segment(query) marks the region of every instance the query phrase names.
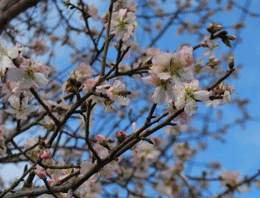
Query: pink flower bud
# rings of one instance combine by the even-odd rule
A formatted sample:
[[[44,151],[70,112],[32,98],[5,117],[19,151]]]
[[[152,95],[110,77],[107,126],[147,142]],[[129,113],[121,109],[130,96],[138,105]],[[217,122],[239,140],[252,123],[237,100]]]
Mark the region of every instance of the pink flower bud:
[[[98,144],[99,144],[104,147],[108,149],[109,149],[109,147],[106,141],[108,140],[103,136],[101,135],[96,135],[97,141],[98,139]]]
[[[100,142],[102,142],[106,140],[106,138],[104,136],[100,135],[96,135],[97,140]]]
[[[44,179],[46,178],[46,173],[44,169],[45,168],[43,168],[37,164],[36,166],[36,170],[33,171],[37,174],[37,175],[39,178]]]
[[[116,137],[120,143],[124,141],[127,137],[127,133],[126,135],[125,131],[121,130],[123,131],[116,131],[115,133]]]
[[[41,155],[40,153],[40,158],[44,160],[50,158],[51,157],[51,153],[49,149],[45,149]]]

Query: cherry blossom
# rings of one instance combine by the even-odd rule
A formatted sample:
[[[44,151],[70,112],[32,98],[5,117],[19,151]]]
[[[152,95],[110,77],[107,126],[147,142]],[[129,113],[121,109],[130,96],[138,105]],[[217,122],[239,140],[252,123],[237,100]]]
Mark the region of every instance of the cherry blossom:
[[[213,106],[211,107],[215,108],[220,105],[225,105],[223,104],[230,103],[231,101],[231,95],[234,91],[235,90],[234,87],[227,85],[229,84],[224,85],[224,81],[217,86],[217,87],[213,89],[212,93],[209,95],[212,97],[223,97],[223,99],[218,99],[209,100],[206,102],[206,106]]]
[[[165,80],[171,79],[179,88],[183,88],[183,84],[182,81],[189,81],[193,79],[193,55],[193,51],[191,47],[183,46],[180,52],[177,52],[172,55],[169,54],[165,52],[162,52],[157,55],[153,57],[151,71],[157,75],[160,79]]]
[[[203,67],[201,72],[205,72],[210,74],[208,75],[211,76],[218,74],[222,74],[220,73],[222,72],[220,64],[221,60],[220,59],[216,59],[214,54],[212,54],[211,56],[210,54],[209,60],[206,64],[205,67]]]
[[[190,116],[197,112],[198,106],[196,100],[201,101],[203,102],[208,100],[209,98],[209,92],[205,90],[200,90],[199,85],[199,81],[197,80],[193,80],[192,82],[188,83],[184,83],[185,88],[181,90],[177,90],[178,94],[177,100],[175,103],[175,105],[177,109],[181,109],[184,108],[185,113]]]
[[[160,195],[166,195],[170,197],[172,196],[177,197],[178,197],[178,196],[181,191],[181,186],[172,179],[173,180],[169,179],[158,183],[156,186],[156,190],[158,191]]]
[[[110,178],[113,177],[114,173],[114,170],[111,164],[109,163],[99,170],[99,172],[91,177],[90,180],[91,181],[96,181],[96,179],[100,176],[102,176],[106,178]],[[87,161],[83,161],[81,164],[81,166],[80,173],[84,175],[85,174],[93,167],[95,166],[96,162],[94,163]],[[95,149],[97,152],[100,158],[103,159],[108,156],[108,151],[105,147],[98,145]]]
[[[0,50],[2,53],[1,59],[0,62],[0,69],[1,75],[4,75],[6,68],[14,68],[15,66],[13,62],[13,60],[18,58],[25,50],[26,49],[19,44],[17,42],[16,45],[9,50],[5,50],[5,48],[0,45]]]
[[[98,9],[92,4],[91,3],[88,7],[87,13],[96,21],[98,21]]]
[[[147,166],[153,163],[157,158],[160,154],[161,152],[154,147],[153,145],[146,143],[141,143],[136,149],[134,153],[133,151],[133,155],[134,165],[137,166],[138,166],[142,164],[146,166]]]
[[[156,86],[154,93],[152,97],[154,103],[161,104],[165,102],[167,102],[176,101],[177,97],[177,94],[176,94],[172,84],[170,81],[171,80],[163,80],[158,77],[155,73],[151,73],[151,75],[144,78],[143,79],[144,81]]]
[[[190,148],[189,144],[187,143],[182,143],[178,144],[175,144],[174,147],[174,153],[172,153],[176,156],[176,160],[177,162],[180,161],[189,161],[194,154],[195,154],[195,150]]]
[[[235,172],[234,171],[230,171],[223,169],[221,173],[219,175],[221,179],[221,183],[220,186],[225,186],[229,188],[237,188],[238,192],[243,192],[248,191],[250,190],[250,186],[240,185],[239,184],[244,180],[240,178],[239,177],[240,173],[239,171]],[[229,193],[232,195],[233,193],[234,192]]]
[[[131,12],[126,9],[120,9],[117,11],[113,12],[111,22],[111,27],[110,32],[111,34],[115,34],[115,37],[121,40],[121,39],[124,41],[128,40],[129,38],[133,33],[137,27],[137,20],[134,12]]]
[[[7,112],[14,115],[18,120],[27,119],[27,117],[34,109],[35,108],[34,105],[27,107],[28,103],[29,97],[26,97],[21,100],[21,99],[14,95],[12,95],[8,100],[12,108],[5,111]]]
[[[168,9],[164,1],[148,0],[137,4],[132,0],[112,0],[103,3],[111,6],[107,9],[101,9],[104,14],[102,18],[98,16],[98,10],[94,5],[81,1],[66,0],[65,5],[57,1],[52,4],[44,0],[28,14],[19,15],[19,20],[8,21],[7,29],[2,30],[2,37],[13,42],[19,40],[30,48],[26,54],[22,46],[17,44],[9,50],[0,45],[1,104],[0,123],[0,161],[4,163],[28,162],[23,172],[13,184],[4,186],[0,176],[0,197],[41,196],[41,198],[60,197],[80,197],[84,198],[106,196],[149,197],[153,192],[162,197],[201,197],[210,192],[209,185],[212,181],[220,182],[220,187],[225,186],[223,193],[230,191],[230,195],[243,191],[242,183],[251,185],[260,174],[240,180],[239,173],[224,170],[216,177],[220,164],[205,163],[205,169],[190,172],[185,169],[192,158],[207,146],[205,135],[220,138],[230,124],[216,127],[210,127],[215,120],[215,112],[208,117],[201,111],[199,115],[194,116],[201,102],[205,102],[207,106],[216,106],[230,103],[234,88],[223,83],[235,69],[234,58],[229,59],[229,70],[224,75],[219,60],[215,58],[214,51],[218,39],[229,46],[236,37],[223,30],[223,26],[212,23],[207,28],[208,34],[201,43],[192,43],[193,48],[183,43],[177,51],[171,52],[179,41],[170,43],[170,37],[166,36],[172,48],[160,44],[159,40],[166,41],[161,37],[167,29],[172,30],[171,25],[179,24],[176,29],[180,34],[187,30],[190,33],[200,32],[200,37],[207,31],[202,29],[210,16],[222,9],[218,0],[219,9],[212,9],[202,1],[194,4],[189,1],[175,1],[174,6]],[[206,10],[206,17],[199,17],[201,26],[195,18],[191,21],[185,19],[186,12],[190,16],[199,10],[202,14]],[[47,66],[32,59],[35,55],[45,55],[39,58],[47,58]],[[47,15],[49,10],[55,16],[54,27],[42,19],[54,18]],[[192,116],[202,118],[205,123],[194,126],[192,120]],[[52,69],[52,65],[60,64],[61,59],[63,68]],[[200,81],[208,87],[206,91],[199,87]],[[3,6],[0,12],[6,13],[11,8]],[[201,56],[200,51],[202,47],[207,47],[205,54]],[[138,31],[137,16],[143,30]],[[16,3],[12,3],[11,7],[16,7]],[[32,138],[24,141],[24,137]],[[81,16],[82,21],[76,21]],[[26,32],[21,27],[27,27]],[[66,59],[72,63],[66,63]]]
[[[130,102],[130,99],[126,97],[129,93],[130,92],[125,91],[125,89],[126,85],[120,81],[118,80],[116,80],[109,88],[106,92],[107,96],[112,100],[116,101],[117,102],[121,105],[126,106],[128,106]]]
[[[98,181],[87,180],[87,181],[82,184],[77,191],[78,194],[79,192],[80,197],[85,198],[98,198],[101,193],[102,189],[102,186],[100,182]]]
[[[43,70],[45,71],[39,71],[46,66],[41,66],[41,65],[33,61],[27,59],[23,59],[23,61],[19,68],[10,68],[8,71],[8,78],[11,80],[18,82],[20,82],[19,87],[20,88],[30,88],[31,86],[35,86],[41,88],[45,87],[48,83],[48,78],[47,80],[46,76],[48,69]]]
[[[37,168],[33,171],[38,175],[39,178],[44,179],[45,179],[47,175],[46,176],[46,172],[44,168],[37,164],[36,167]]]
[[[76,79],[81,81],[82,82],[86,81],[88,78],[92,77],[95,72],[95,71],[89,64],[81,63],[80,62],[79,67],[78,65],[75,69],[75,72],[71,73],[75,75]]]

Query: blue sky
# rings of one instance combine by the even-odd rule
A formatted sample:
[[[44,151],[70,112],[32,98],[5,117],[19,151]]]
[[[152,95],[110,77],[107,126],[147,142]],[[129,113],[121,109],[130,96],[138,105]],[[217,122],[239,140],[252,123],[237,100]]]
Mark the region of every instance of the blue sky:
[[[248,105],[248,109],[251,116],[257,120],[253,121],[247,123],[244,129],[237,127],[233,129],[225,136],[226,140],[226,145],[219,142],[211,141],[209,145],[208,150],[201,154],[197,160],[212,159],[212,155],[215,157],[213,158],[222,162],[222,166],[228,169],[237,171],[240,170],[242,175],[246,174],[250,175],[254,174],[258,171],[260,163],[260,119],[260,65],[259,67],[260,59],[260,18],[255,18],[247,17],[245,27],[241,34],[242,42],[235,50],[235,62],[244,64],[243,68],[239,74],[240,78],[234,82],[237,94],[242,98],[246,98],[250,99],[250,104]],[[259,190],[253,190],[251,192],[239,195],[237,197],[246,198],[248,197],[253,198],[257,198],[260,194]],[[260,5],[260,1],[253,0],[249,10],[259,12]],[[237,18],[240,16],[240,12],[235,11],[229,19]],[[219,21],[224,21],[228,18],[222,17],[224,18],[219,18]],[[239,3],[245,1],[236,1]]]

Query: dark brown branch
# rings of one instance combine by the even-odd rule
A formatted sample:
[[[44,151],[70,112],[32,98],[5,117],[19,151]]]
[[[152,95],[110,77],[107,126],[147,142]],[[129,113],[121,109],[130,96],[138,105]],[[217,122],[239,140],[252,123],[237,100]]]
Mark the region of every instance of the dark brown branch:
[[[37,5],[41,0],[21,0],[19,1],[3,12],[0,12],[0,32],[4,29],[9,22],[21,13],[28,9],[29,8]]]

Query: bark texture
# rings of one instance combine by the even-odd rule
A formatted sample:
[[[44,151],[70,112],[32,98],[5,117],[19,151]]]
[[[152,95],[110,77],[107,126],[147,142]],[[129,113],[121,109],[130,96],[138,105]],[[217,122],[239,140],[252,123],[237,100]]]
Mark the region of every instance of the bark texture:
[[[42,0],[1,0],[0,3],[0,32],[4,31],[3,30],[10,21],[21,13],[28,9],[29,8],[34,6]]]

